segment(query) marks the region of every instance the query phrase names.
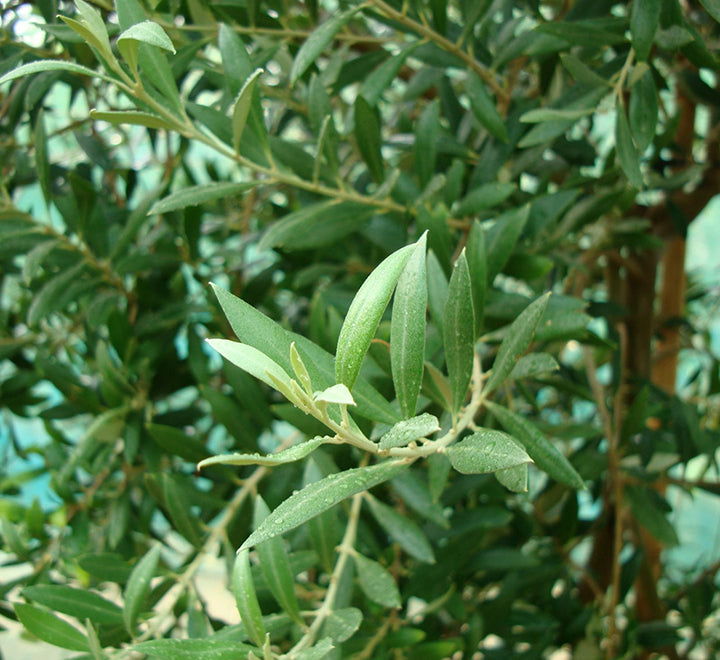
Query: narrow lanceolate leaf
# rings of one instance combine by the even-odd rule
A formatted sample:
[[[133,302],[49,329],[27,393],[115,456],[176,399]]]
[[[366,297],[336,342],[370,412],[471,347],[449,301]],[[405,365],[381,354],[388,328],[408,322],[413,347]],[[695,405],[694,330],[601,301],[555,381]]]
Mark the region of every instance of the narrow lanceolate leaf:
[[[548,438],[543,435],[534,425],[523,417],[508,409],[488,401],[485,405],[505,429],[509,433],[521,442],[529,455],[541,470],[557,481],[576,489],[584,489],[585,485],[582,479],[567,459]]]
[[[416,440],[430,436],[440,430],[439,420],[433,415],[424,413],[418,416],[398,422],[380,439],[379,448],[385,450],[397,447],[403,447]]]
[[[318,58],[332,41],[336,35],[360,8],[355,7],[335,16],[318,27],[303,44],[299,50],[293,62],[290,74],[290,80],[293,85]]]
[[[245,82],[238,94],[233,106],[232,117],[233,141],[233,145],[236,151],[238,150],[242,136],[252,104],[254,90],[257,80],[262,73],[262,69],[256,69]]]
[[[294,578],[285,546],[281,537],[274,537],[256,545],[256,550],[258,554],[261,570],[270,589],[275,599],[284,611],[296,622],[303,626],[304,622],[300,614],[299,606],[294,589]],[[264,500],[258,494],[254,502],[254,518],[253,522],[256,530],[268,516],[270,512]]]
[[[335,372],[337,382],[345,384],[348,388],[352,388],[358,376],[361,364],[400,276],[416,246],[412,245],[400,249],[387,257],[367,278],[355,296],[350,306],[339,335],[336,353]]]
[[[679,541],[676,531],[665,515],[670,506],[658,493],[639,486],[628,485],[625,489],[625,497],[628,504],[635,517],[644,528],[667,547],[674,547],[678,545]]]
[[[415,169],[421,189],[425,188],[434,174],[437,151],[438,136],[440,128],[440,113],[439,102],[435,100],[424,107],[420,115],[415,132],[415,142],[414,155]]]
[[[720,23],[720,0],[700,0],[701,4],[706,10],[716,21]]]
[[[359,628],[362,622],[363,616],[362,612],[358,608],[352,607],[348,607],[332,611],[325,622],[323,629],[323,634],[327,635],[336,643],[341,643],[351,638]]]
[[[168,51],[174,54],[176,52],[171,40],[161,26],[156,23],[147,20],[135,24],[122,32],[118,37],[118,44],[128,40],[145,43]]]
[[[470,275],[464,249],[455,263],[448,288],[448,296],[444,311],[443,333],[445,354],[452,394],[452,412],[455,416],[466,398],[472,373],[474,354],[474,315]]]
[[[492,135],[503,142],[508,142],[508,137],[507,129],[503,120],[498,112],[492,99],[488,93],[484,84],[475,74],[470,74],[467,79],[467,90],[473,112],[477,118],[489,132]]]
[[[273,466],[302,460],[321,445],[329,441],[329,438],[317,437],[274,454],[244,453],[235,453],[212,456],[199,462],[196,468],[201,469],[213,465],[221,464],[234,465],[252,465]]]
[[[124,607],[123,614],[126,628],[131,632],[134,627],[150,589],[150,582],[156,570],[160,556],[161,547],[159,544],[154,546],[137,562],[130,575],[124,591]]]
[[[38,113],[34,133],[35,159],[36,172],[46,203],[50,202],[51,193],[50,184],[50,166],[48,156],[48,141],[42,109]]]
[[[651,70],[642,75],[631,88],[628,112],[631,132],[639,152],[643,154],[655,137],[659,112],[658,95]]]
[[[369,599],[385,607],[396,608],[401,606],[401,600],[398,588],[394,578],[381,564],[356,552],[352,557],[355,563],[359,586]]]
[[[532,462],[530,457],[519,442],[503,432],[490,429],[482,429],[447,449],[447,454],[453,467],[462,474],[473,474],[488,473]]]
[[[22,65],[4,74],[0,79],[0,84],[7,82],[29,75],[51,71],[65,71],[78,74],[102,79],[111,82],[117,82],[112,76],[106,74],[75,63],[63,60],[42,60]]]
[[[487,259],[485,243],[485,233],[479,221],[475,220],[468,235],[465,251],[470,277],[472,295],[474,319],[474,338],[478,337],[481,333],[484,316],[485,302],[487,287]]]
[[[408,56],[420,45],[419,41],[406,47],[388,59],[366,77],[362,83],[360,94],[372,105],[376,104],[380,99],[383,93],[392,83],[395,78],[398,74]]]
[[[167,510],[174,528],[195,547],[199,547],[201,543],[201,533],[198,522],[191,510],[191,502],[188,491],[184,485],[178,482],[175,476],[170,474],[162,474],[163,491]]]
[[[319,481],[310,483],[300,491],[292,495],[276,508],[250,536],[240,548],[248,548],[280,535],[297,527],[310,519],[351,496],[375,486],[392,478],[407,468],[408,464],[402,461],[388,461],[372,466],[356,468],[329,475]]]
[[[154,204],[147,213],[151,215],[164,213],[202,204],[238,195],[256,186],[258,182],[244,182],[240,183],[230,182],[213,182],[182,189],[172,193]]]
[[[452,211],[455,216],[464,216],[473,215],[483,210],[493,208],[504,201],[518,189],[513,183],[506,183],[494,182],[492,183],[484,184],[472,189],[468,194],[452,206]]]
[[[232,588],[237,608],[244,626],[252,642],[261,647],[265,640],[265,629],[262,618],[262,614],[256,592],[250,568],[249,555],[248,549],[238,551],[234,562],[232,574]]]
[[[126,124],[142,126],[153,129],[163,129],[167,130],[173,128],[171,124],[163,118],[154,114],[142,111],[105,111],[91,110],[90,115],[93,120],[104,121],[114,125],[121,125]]]
[[[397,282],[392,309],[390,340],[390,348],[392,376],[396,395],[403,416],[407,418],[414,416],[417,401],[422,382],[424,366],[427,300],[426,249],[426,235],[422,236]]]
[[[255,377],[286,395],[291,392],[290,377],[278,364],[260,351],[249,345],[223,339],[207,339],[208,344],[229,361]]]
[[[523,493],[528,491],[528,466],[526,463],[520,465],[496,471],[494,474],[498,481],[509,490],[514,492]]]
[[[382,145],[381,125],[376,108],[372,107],[362,96],[358,96],[354,105],[354,113],[355,135],[360,152],[367,166],[371,176],[376,183],[381,183],[384,179],[384,167],[381,149]]]
[[[529,305],[512,323],[505,338],[501,344],[494,362],[490,376],[487,381],[484,390],[487,395],[505,381],[515,366],[519,358],[529,347],[536,329],[545,312],[550,294],[548,292]]]
[[[89,652],[89,646],[85,635],[69,623],[53,614],[47,611],[29,604],[15,603],[14,607],[18,618],[26,630],[39,639],[55,646],[74,651]]]
[[[530,203],[521,207],[509,210],[496,218],[494,224],[486,231],[485,236],[487,283],[492,284],[496,275],[500,272],[507,263],[527,222],[530,215]]]
[[[660,12],[662,0],[645,0],[633,2],[631,10],[630,21],[630,27],[633,47],[637,61],[644,61],[648,58],[659,22]]]
[[[640,164],[638,151],[634,143],[630,129],[628,119],[624,107],[618,104],[616,115],[615,137],[616,145],[616,153],[619,164],[631,185],[636,188],[643,188],[643,179]]]
[[[240,658],[253,657],[248,654],[258,650],[248,645],[229,640],[201,638],[203,639],[155,639],[136,644],[131,648],[144,656],[166,660],[170,658],[174,660],[236,660]]]
[[[534,377],[547,374],[560,368],[554,357],[546,353],[531,353],[520,357],[509,376],[509,379],[517,379]]]
[[[432,547],[422,529],[409,518],[399,513],[396,509],[385,504],[372,496],[369,501],[371,511],[376,520],[392,540],[397,543],[411,556],[426,563],[434,563],[435,559]]]
[[[55,611],[73,616],[80,620],[90,619],[93,623],[102,624],[122,624],[123,617],[121,608],[114,603],[93,592],[79,589],[64,585],[35,585],[23,588],[22,595]]]

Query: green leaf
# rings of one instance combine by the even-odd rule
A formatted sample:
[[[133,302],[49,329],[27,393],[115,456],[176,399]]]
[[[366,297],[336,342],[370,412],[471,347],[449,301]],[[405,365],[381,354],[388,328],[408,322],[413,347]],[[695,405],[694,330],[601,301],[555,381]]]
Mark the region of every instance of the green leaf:
[[[358,582],[363,593],[372,601],[389,608],[398,608],[402,605],[399,591],[394,578],[381,564],[358,553],[354,553],[353,558],[357,572]]]
[[[612,87],[611,83],[591,69],[588,65],[575,55],[568,53],[564,53],[559,56],[562,63],[569,73],[574,77],[576,81],[585,85],[591,86]]]
[[[420,42],[415,42],[404,48],[386,60],[366,77],[363,81],[360,93],[367,101],[371,105],[377,104],[385,90],[391,85],[403,66],[407,58],[420,44]]]
[[[51,314],[60,310],[68,302],[63,294],[71,284],[77,281],[85,267],[85,262],[80,262],[57,275],[47,282],[34,297],[28,309],[27,322],[29,326],[35,326],[41,319],[46,318]]]
[[[469,216],[474,215],[484,210],[492,208],[500,204],[510,197],[517,189],[514,183],[504,183],[494,182],[485,184],[473,189],[464,197],[453,205],[451,210],[454,216]]]
[[[433,251],[429,250],[427,254],[426,266],[427,270],[428,284],[428,305],[431,317],[438,328],[441,328],[443,323],[443,311],[447,300],[448,282],[439,259]]]
[[[231,27],[222,22],[218,28],[218,44],[221,55],[225,80],[231,96],[235,97],[252,74],[254,69],[246,48],[242,40]]]
[[[131,110],[127,111],[99,111],[94,109],[90,111],[90,116],[93,120],[100,121],[104,121],[114,125],[121,125],[126,124],[143,126],[153,129],[172,129],[173,125],[163,118],[157,115],[148,112]]]
[[[627,485],[624,492],[625,498],[636,520],[651,534],[668,548],[675,547],[680,543],[676,532],[672,525],[667,519],[664,509],[670,508],[662,496],[643,487]]]
[[[510,436],[502,432],[490,429],[482,429],[448,448],[447,454],[454,469],[463,474],[475,474],[488,473],[532,462],[530,457],[519,442]]]
[[[359,628],[363,619],[363,614],[358,608],[352,607],[348,607],[332,611],[326,620],[323,629],[323,634],[327,635],[336,643],[341,643],[351,638]]]
[[[376,183],[381,183],[385,178],[383,160],[381,151],[382,143],[381,126],[376,108],[372,107],[362,96],[357,96],[354,106],[354,117],[355,135],[360,152],[367,166],[371,176]]]
[[[233,197],[257,186],[259,182],[245,182],[241,183],[229,182],[212,182],[178,190],[153,204],[147,214],[151,215],[165,213],[225,198]]]
[[[466,85],[466,89],[470,98],[471,107],[476,117],[488,131],[492,135],[502,142],[508,142],[509,140],[506,126],[502,118],[498,112],[494,103],[487,91],[483,82],[473,73],[468,75]]]
[[[237,660],[252,652],[258,650],[248,645],[239,643],[235,641],[207,638],[200,639],[158,639],[141,642],[132,646],[132,650],[138,653],[157,658],[179,660]]]
[[[301,46],[293,62],[290,73],[290,81],[292,86],[322,54],[337,34],[361,7],[357,6],[338,14],[315,29],[306,41]]]
[[[533,424],[521,416],[508,409],[486,400],[485,406],[498,420],[505,429],[522,443],[529,455],[541,470],[557,481],[576,489],[585,489],[584,481],[567,459],[544,434],[539,431]]]
[[[586,47],[595,47],[600,48],[608,46],[621,44],[627,42],[623,33],[600,29],[589,21],[585,23],[578,21],[555,21],[542,23],[534,31],[551,35],[572,44],[577,44]]]
[[[279,391],[291,401],[294,397],[292,393],[291,380],[287,373],[276,363],[263,353],[250,345],[223,339],[208,339],[207,343],[215,350],[232,363],[273,388]]]
[[[145,601],[150,589],[150,582],[157,568],[160,557],[161,546],[156,544],[137,562],[130,575],[124,590],[124,608],[123,613],[125,625],[129,632],[133,631],[139,615],[143,609]]]
[[[332,507],[351,496],[371,488],[394,477],[406,468],[408,464],[402,461],[388,461],[376,465],[350,469],[339,473],[331,474],[318,481],[310,483],[281,503],[245,541],[240,548],[248,548],[285,533],[301,525],[308,520]]]
[[[48,59],[29,63],[20,66],[12,70],[0,77],[0,84],[33,74],[51,71],[64,71],[101,79],[110,82],[117,82],[114,78],[109,75],[69,61]]]
[[[336,384],[322,391],[313,393],[313,400],[318,401],[348,406],[349,405],[355,406],[356,404],[349,389],[344,384]]]
[[[418,416],[398,422],[386,433],[380,438],[379,447],[382,450],[386,450],[396,447],[403,447],[416,440],[427,437],[440,430],[439,420],[433,415],[424,413]]]
[[[576,120],[582,117],[595,113],[595,108],[573,109],[538,108],[524,113],[519,120],[524,123],[540,123],[549,121],[566,120]]]
[[[329,636],[322,639],[312,647],[301,651],[297,655],[297,660],[324,660],[329,657],[330,653],[336,647],[333,645],[333,641]]]
[[[658,96],[652,72],[648,71],[631,87],[628,112],[631,131],[639,152],[642,154],[652,142],[655,136],[657,126],[659,111]]]
[[[479,221],[474,220],[468,236],[465,251],[470,277],[474,317],[474,336],[475,340],[480,335],[483,325],[487,284],[487,259],[485,243],[485,233]]]
[[[433,499],[430,489],[429,480],[425,478],[424,470],[408,470],[395,477],[391,482],[392,488],[405,505],[426,519],[443,528],[449,529],[450,525],[447,513],[451,512],[445,510],[441,504]],[[450,463],[446,460],[448,467]]]
[[[640,168],[639,155],[633,140],[627,116],[624,107],[618,105],[616,114],[615,137],[617,158],[620,166],[632,186],[639,189],[643,187],[643,176]]]
[[[131,26],[122,32],[117,39],[119,48],[123,42],[129,40],[148,44],[157,47],[175,54],[176,52],[171,40],[161,26],[149,20],[145,20]]]
[[[490,229],[486,231],[485,238],[487,273],[487,284],[492,284],[497,274],[501,271],[508,261],[526,224],[530,214],[530,204],[508,211],[498,216]]]
[[[489,394],[505,381],[515,366],[519,358],[529,347],[536,329],[545,312],[550,295],[548,292],[530,304],[512,323],[505,338],[501,344],[494,362],[491,374],[486,383],[484,389],[485,396]]]
[[[232,114],[233,146],[238,152],[243,132],[245,128],[252,104],[254,91],[257,80],[262,73],[262,69],[256,69],[244,83],[237,96],[233,106]]]
[[[332,573],[335,561],[336,549],[341,539],[341,531],[335,510],[328,510],[309,520],[307,524],[308,533],[313,547],[320,560],[320,564],[328,574]],[[303,476],[303,485],[321,480],[329,471],[324,472],[315,459],[311,458],[306,464]]]
[[[356,202],[329,200],[306,206],[284,217],[270,226],[260,241],[260,249],[266,249],[279,247],[288,250],[301,250],[315,248],[333,243],[362,227],[376,211],[374,207]]]
[[[163,490],[166,507],[175,530],[197,548],[201,545],[202,537],[198,522],[191,508],[192,502],[189,495],[194,489],[188,490],[187,482],[182,485],[174,474],[162,474],[162,480]]]
[[[414,158],[415,170],[420,185],[423,190],[434,175],[437,155],[437,147],[440,128],[440,111],[439,102],[435,100],[425,106],[422,111],[418,120],[415,132]]]
[[[367,278],[355,296],[349,308],[338,338],[335,367],[336,380],[351,389],[357,379],[362,362],[400,276],[417,244],[413,244],[400,249],[383,260]]]
[[[393,302],[390,335],[390,351],[392,375],[396,395],[403,416],[407,418],[414,416],[423,377],[424,366],[427,301],[426,246],[425,233],[418,242],[398,280]]]
[[[35,164],[37,175],[46,204],[50,203],[51,196],[50,181],[50,166],[48,158],[48,141],[43,116],[44,114],[41,108],[37,115],[33,137],[35,149]]]
[[[203,441],[196,437],[188,435],[178,428],[166,425],[156,424],[147,424],[146,429],[154,441],[166,452],[171,455],[176,455],[185,460],[194,463],[200,460],[207,455],[207,450]]]
[[[269,588],[275,599],[284,611],[299,625],[304,626],[294,588],[294,578],[284,543],[281,537],[276,536],[256,545],[256,551],[258,555],[261,570]],[[253,525],[256,530],[268,516],[270,512],[261,496],[257,495],[254,500],[254,507]]]
[[[102,56],[109,59],[112,55],[107,28],[103,19],[99,11],[83,0],[76,0],[75,3],[83,22],[93,37],[99,44],[98,49]]]
[[[716,21],[720,23],[720,0],[700,0],[700,3],[705,9]]]
[[[88,619],[97,624],[122,624],[123,620],[122,609],[112,602],[93,592],[62,585],[32,585],[24,588],[22,592],[25,597],[56,611],[73,616],[82,621]]]
[[[637,60],[643,62],[648,58],[659,22],[662,0],[641,0],[643,1],[633,1],[630,16],[630,27],[633,47]]]
[[[523,464],[516,466],[499,470],[494,473],[497,480],[510,491],[520,493],[524,493],[528,491],[528,464]]]
[[[221,464],[242,466],[249,465],[274,466],[302,460],[321,445],[328,442],[329,438],[316,437],[274,454],[244,453],[235,453],[212,456],[199,462],[196,468],[201,469],[213,465]]]
[[[546,374],[560,368],[554,357],[546,353],[531,353],[520,357],[509,375],[509,380],[528,378]]]
[[[445,356],[452,393],[452,414],[456,416],[467,396],[473,368],[475,331],[474,326],[474,315],[470,275],[464,248],[454,265],[450,280],[444,314],[443,332]]]
[[[249,559],[249,550],[245,549],[237,552],[233,566],[232,577],[232,588],[239,614],[251,640],[255,644],[260,647],[264,644],[266,633],[262,618],[262,614],[254,585]]]
[[[411,556],[420,561],[431,564],[435,562],[433,550],[426,536],[419,526],[409,518],[399,513],[396,509],[385,504],[371,496],[368,500],[372,514],[391,539],[398,544]]]
[[[14,608],[18,618],[26,630],[39,639],[55,646],[74,651],[89,652],[89,647],[86,636],[75,627],[51,613],[29,604],[15,603]]]

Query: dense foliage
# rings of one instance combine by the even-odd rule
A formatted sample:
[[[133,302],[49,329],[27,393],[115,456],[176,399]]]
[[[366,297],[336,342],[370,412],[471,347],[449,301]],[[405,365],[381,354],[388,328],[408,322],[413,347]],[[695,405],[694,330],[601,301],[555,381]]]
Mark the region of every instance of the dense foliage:
[[[5,445],[0,477],[3,563],[23,570],[1,587],[0,613],[40,639],[88,658],[541,658],[560,650],[579,658],[709,657],[720,649],[716,562],[670,574],[663,550],[679,544],[668,495],[679,490],[718,493],[718,357],[711,352],[707,313],[717,307],[717,290],[684,286],[684,233],[719,185],[718,1],[641,0],[339,0],[335,1],[41,0],[4,6],[0,47],[0,389]],[[219,612],[203,588],[203,566],[221,556],[237,611]],[[675,394],[679,348],[692,351],[692,373]],[[28,496],[49,476],[48,497]]]

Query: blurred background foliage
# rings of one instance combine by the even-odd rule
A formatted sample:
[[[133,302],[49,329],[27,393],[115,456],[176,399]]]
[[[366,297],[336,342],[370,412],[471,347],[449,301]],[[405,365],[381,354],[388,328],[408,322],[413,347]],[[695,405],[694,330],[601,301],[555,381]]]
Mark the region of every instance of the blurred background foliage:
[[[206,348],[204,338],[233,335],[207,285],[216,282],[283,325],[334,352],[343,317],[362,280],[384,257],[428,231],[429,309],[423,406],[430,410],[444,397],[441,348],[442,306],[451,269],[475,222],[484,227],[488,291],[479,308],[481,354],[488,365],[505,328],[540,292],[555,291],[536,344],[557,359],[560,369],[507,383],[495,398],[535,422],[570,459],[589,487],[578,493],[533,471],[528,494],[509,494],[490,476],[455,476],[439,491],[428,487],[442,467],[422,466],[376,491],[378,505],[361,517],[357,551],[388,569],[400,587],[401,609],[373,601],[350,568],[343,575],[342,602],[363,611],[363,623],[340,617],[329,632],[335,651],[317,644],[300,657],[445,658],[634,657],[709,658],[720,648],[718,574],[718,269],[684,275],[685,238],[702,221],[717,250],[718,130],[718,2],[666,0],[624,2],[589,0],[232,1],[162,0],[77,3],[41,1],[2,3],[0,74],[35,61],[46,62],[29,76],[8,77],[0,90],[0,506],[3,576],[0,613],[8,626],[19,619],[31,634],[86,657],[210,657],[235,657],[248,636],[235,611],[218,611],[202,589],[202,566],[218,555],[231,571],[235,550],[252,530],[255,491],[273,508],[302,484],[357,462],[348,450],[325,450],[311,461],[268,470],[214,466],[196,474],[195,464],[210,454],[234,450],[266,452],[317,432],[314,423]],[[325,517],[326,546],[306,527],[288,536],[285,548],[303,610],[321,599],[349,511],[340,507]],[[266,628],[277,654],[293,648],[292,611],[253,564]],[[362,373],[391,401],[387,323],[382,323]],[[423,533],[430,555],[387,534],[397,512]],[[170,651],[152,640],[172,637],[205,641]],[[155,25],[134,40],[117,36],[146,19]],[[498,425],[487,410],[477,422]]]

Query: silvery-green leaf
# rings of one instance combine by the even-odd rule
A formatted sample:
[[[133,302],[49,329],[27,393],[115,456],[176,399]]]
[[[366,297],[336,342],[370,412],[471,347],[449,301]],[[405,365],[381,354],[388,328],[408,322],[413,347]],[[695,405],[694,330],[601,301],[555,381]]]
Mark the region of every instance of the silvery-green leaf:
[[[135,24],[122,32],[118,37],[118,45],[124,41],[129,40],[146,43],[168,51],[174,54],[176,52],[171,40],[161,26],[156,23],[147,20]]]
[[[488,473],[532,462],[530,457],[519,442],[510,436],[502,432],[490,429],[482,429],[448,448],[447,454],[453,467],[462,474],[475,474]]]
[[[385,434],[381,437],[379,445],[380,449],[384,450],[396,447],[403,447],[415,440],[426,437],[440,430],[439,420],[433,415],[426,413],[420,415],[397,423]]]
[[[494,474],[497,480],[510,491],[514,492],[523,493],[528,491],[528,466],[527,463],[508,468],[497,470]]]
[[[256,69],[245,82],[239,92],[234,103],[232,113],[233,145],[236,151],[238,150],[242,136],[252,104],[253,94],[257,79],[262,73],[262,69]]]
[[[354,553],[353,558],[357,572],[358,584],[367,597],[371,600],[386,607],[397,608],[401,606],[400,594],[394,578],[381,564],[358,553]]]
[[[154,575],[160,558],[161,545],[156,544],[139,560],[131,572],[124,590],[124,607],[123,612],[125,624],[128,631],[132,631],[143,608],[145,600],[150,590],[150,581]]]
[[[533,377],[557,370],[559,366],[557,362],[553,356],[547,353],[533,353],[519,357],[508,378],[511,380]]]
[[[353,607],[349,607],[333,611],[328,617],[324,624],[323,633],[327,635],[336,643],[340,643],[350,639],[360,627],[363,619],[363,613],[357,608]]]
[[[207,458],[199,462],[196,468],[201,469],[213,465],[221,464],[234,465],[253,465],[274,466],[298,461],[303,459],[324,443],[328,442],[328,438],[316,437],[273,454],[245,453],[235,453],[218,455]]]
[[[355,406],[356,404],[350,391],[344,384],[340,383],[332,386],[320,392],[316,392],[313,396],[313,400],[338,404]]]
[[[265,639],[265,629],[262,618],[262,614],[257,597],[249,561],[249,550],[245,549],[237,552],[233,566],[232,577],[232,588],[238,610],[243,624],[252,642],[258,646],[262,646]]]

